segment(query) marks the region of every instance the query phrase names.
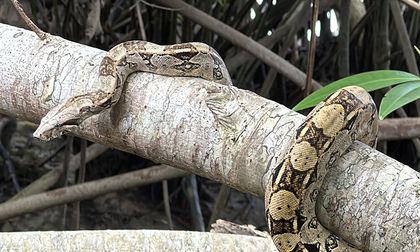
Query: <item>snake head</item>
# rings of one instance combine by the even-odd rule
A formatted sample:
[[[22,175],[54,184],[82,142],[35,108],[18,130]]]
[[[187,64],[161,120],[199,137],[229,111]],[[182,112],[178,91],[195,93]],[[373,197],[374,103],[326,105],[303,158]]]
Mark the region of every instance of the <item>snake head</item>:
[[[77,97],[73,97],[55,107],[51,110],[42,118],[40,123],[33,135],[35,137],[45,141],[48,141],[58,137],[65,133],[71,132],[75,132],[79,128],[79,124],[89,117],[93,115],[92,110],[92,101],[81,96]]]

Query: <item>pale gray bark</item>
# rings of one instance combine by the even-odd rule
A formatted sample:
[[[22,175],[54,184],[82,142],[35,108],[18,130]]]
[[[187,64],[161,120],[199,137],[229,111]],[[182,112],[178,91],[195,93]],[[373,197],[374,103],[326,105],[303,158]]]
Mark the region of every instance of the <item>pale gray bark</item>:
[[[163,251],[167,252],[194,251],[277,251],[270,239],[253,236],[183,231],[145,230],[106,230],[102,231],[70,231],[36,232],[0,233],[0,249],[10,251],[144,251],[153,252]]]
[[[290,140],[304,117],[276,103],[244,90],[234,89],[237,100],[225,102],[224,95],[229,91],[227,87],[196,78],[173,78],[138,72],[129,78],[121,100],[112,110],[93,117],[82,124],[82,130],[76,134],[81,137],[189,171],[227,184],[233,187],[262,197],[269,174],[283,156]],[[336,161],[338,167],[328,177],[317,203],[318,214],[326,226],[362,249],[376,251],[411,251],[420,250],[420,192],[420,175],[408,167],[362,144],[352,145],[350,152]],[[32,33],[13,27],[0,24],[0,112],[36,123],[51,108],[70,96],[91,90],[97,85],[98,67],[103,51],[50,36],[48,41],[41,41]]]

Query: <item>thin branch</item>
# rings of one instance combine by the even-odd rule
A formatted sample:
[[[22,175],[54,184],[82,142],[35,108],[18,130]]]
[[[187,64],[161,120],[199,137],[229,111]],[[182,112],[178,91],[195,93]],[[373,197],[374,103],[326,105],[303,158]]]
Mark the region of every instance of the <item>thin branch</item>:
[[[220,219],[211,225],[211,232],[229,234],[238,234],[252,236],[262,237],[269,238],[271,239],[270,235],[266,232],[264,232],[257,230],[255,226],[249,225],[241,225],[231,222],[224,220]]]
[[[86,200],[92,198],[112,192],[123,190],[134,187],[146,185],[167,179],[173,179],[187,174],[187,172],[164,165],[160,165],[149,168],[123,174],[85,183],[62,188],[47,192],[34,195],[0,204],[0,221],[1,221],[24,214],[76,201]]]
[[[70,172],[69,174],[70,159],[73,152],[73,147],[74,137],[72,136],[67,136],[66,141],[65,153],[63,163],[63,170],[62,185],[64,188],[68,186],[68,179]],[[62,225],[62,229],[65,230],[66,228],[66,223],[68,207],[66,203],[63,206]]]
[[[18,0],[10,0],[14,6],[17,11],[24,21],[32,31],[36,33],[38,37],[42,40],[45,40],[47,36],[45,32],[44,32],[32,22],[32,20],[27,16]]]
[[[340,78],[344,78],[350,74],[350,58],[349,56],[350,22],[351,1],[341,1],[340,10],[340,31],[338,40],[338,74]]]
[[[147,39],[142,16],[140,4],[138,1],[135,6],[137,18],[138,18],[139,26],[141,37],[141,39],[146,41]]]
[[[408,6],[418,11],[420,11],[420,4],[417,3],[413,0],[399,0]]]
[[[40,167],[41,167],[53,158],[62,150],[63,150],[66,145],[66,144],[65,140],[61,145],[56,148],[53,152],[41,161],[35,166]]]
[[[231,191],[230,187],[224,184],[221,185],[221,186],[218,194],[213,207],[211,216],[208,223],[208,229],[210,230],[213,225],[220,216],[222,211],[223,211],[229,198],[230,192]]]
[[[316,43],[316,37],[315,30],[316,22],[318,18],[319,4],[319,0],[313,0],[312,3],[312,10],[311,25],[310,30],[311,28],[311,35],[310,48],[309,46],[306,74],[306,81],[304,91],[304,97],[308,96],[310,92],[312,89],[312,80],[314,64],[315,59]]]
[[[205,231],[205,227],[202,213],[201,208],[199,202],[200,202],[198,192],[196,177],[195,175],[189,175],[184,178],[182,182],[182,188],[187,198],[190,208],[191,215],[193,222],[194,230],[203,232]]]
[[[87,140],[83,139],[81,139],[80,146],[80,167],[78,175],[78,184],[82,184],[85,180],[86,168],[86,158],[87,144]],[[80,228],[80,201],[76,201],[74,205],[75,205],[74,210],[75,215],[74,222],[74,227],[76,230]]]
[[[151,7],[163,10],[170,11],[179,11],[179,9],[173,8],[168,8],[163,6],[150,3],[144,0],[139,0],[139,2],[143,2],[142,3]]]
[[[174,228],[171,215],[171,211],[170,206],[168,188],[168,184],[167,180],[163,180],[162,182],[163,198],[165,212],[168,222],[170,231],[171,230],[175,229]]]

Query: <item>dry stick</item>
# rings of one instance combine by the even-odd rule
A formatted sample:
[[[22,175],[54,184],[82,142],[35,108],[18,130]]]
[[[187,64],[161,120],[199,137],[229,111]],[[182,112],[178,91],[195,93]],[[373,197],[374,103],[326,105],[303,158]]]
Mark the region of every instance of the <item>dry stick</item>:
[[[44,192],[57,183],[63,172],[63,167],[60,167],[49,172],[45,174],[41,177],[26,187],[19,193],[7,201],[12,201],[38,193]],[[91,161],[109,149],[102,145],[96,143],[91,145],[87,148],[86,157],[87,162]],[[81,157],[79,153],[71,158],[69,168],[70,171],[76,171],[79,167]]]
[[[84,200],[96,197],[108,193],[123,190],[134,187],[141,186],[161,181],[165,179],[171,179],[180,177],[186,175],[187,172],[165,165],[160,165],[149,168],[135,171],[94,181],[58,189],[47,192],[34,195],[13,201],[0,204],[0,221],[1,221],[24,214],[76,201]]]
[[[201,209],[199,202],[200,202],[198,194],[197,183],[196,178],[194,175],[190,175],[186,177],[185,177],[182,182],[182,188],[186,196],[189,203],[190,209],[191,214],[193,222],[194,230],[203,232],[205,231],[205,227],[203,219],[203,217]]]
[[[218,219],[215,224],[214,222],[211,226],[211,228],[210,232],[215,233],[235,234],[240,235],[257,236],[266,238],[271,239],[271,236],[266,232],[261,231],[257,230],[255,226],[249,225],[242,225],[231,222],[224,220]]]
[[[210,230],[212,226],[212,224],[214,224],[221,214],[229,198],[230,192],[231,191],[230,187],[224,184],[222,184],[216,199],[213,207],[211,216],[209,220],[207,228]]]
[[[48,156],[46,158],[39,162],[40,163],[35,166],[40,167],[41,167],[49,161],[59,153],[57,152],[59,152],[66,146],[66,142],[65,141],[57,148]]]
[[[73,152],[73,147],[74,137],[72,136],[67,136],[66,141],[65,153],[63,163],[63,182],[62,186],[67,188],[68,184],[70,159]],[[62,229],[65,230],[66,226],[66,222],[68,206],[65,203],[63,206],[62,225]]]
[[[169,203],[168,185],[167,180],[163,180],[162,184],[163,194],[164,207],[166,216],[168,221],[170,231],[174,229],[171,215],[170,202]]]
[[[168,8],[167,8],[163,6],[158,5],[150,3],[144,0],[138,0],[144,4],[149,6],[155,8],[168,11],[178,11],[178,9]]]
[[[144,40],[146,40],[146,34],[145,30],[142,16],[141,11],[140,3],[138,1],[135,6],[136,8],[136,14],[138,19],[140,31],[141,37]]]
[[[340,31],[338,41],[338,51],[339,55],[338,60],[338,72],[339,78],[347,77],[350,73],[350,59],[349,55],[350,31],[350,11],[351,1],[341,1],[340,10]]]
[[[52,170],[45,174],[41,177],[27,186],[21,191],[8,200],[7,202],[9,202],[35,194],[46,191],[47,190],[58,182],[63,172],[62,167],[58,168],[60,169],[56,169]]]
[[[76,183],[80,184],[84,182],[85,181],[86,167],[86,156],[87,144],[87,140],[83,139],[81,139],[80,146],[80,153],[79,151],[80,157],[80,167],[78,175],[78,182]],[[75,221],[74,219],[75,224],[74,227],[76,230],[80,228],[80,201],[76,201],[78,202],[75,202],[75,211],[74,209],[75,215]]]
[[[36,33],[38,37],[42,40],[46,39],[47,36],[45,32],[44,32],[34,24],[28,16],[27,16],[18,0],[10,0],[14,6],[17,11],[24,21],[32,31]]]
[[[418,11],[420,11],[420,4],[419,4],[412,0],[399,0],[402,2],[412,8]]]
[[[201,25],[213,31],[235,45],[242,48],[262,61],[266,64],[272,67],[298,85],[303,88],[305,84],[306,75],[300,70],[287,61],[252,39],[238,31],[218,20],[180,0],[155,0],[158,2],[167,6],[178,9],[181,14]],[[314,88],[320,88],[321,86],[317,81],[312,80]]]
[[[268,73],[264,79],[261,90],[260,89],[259,95],[266,98],[269,98],[271,89],[275,80],[277,75],[277,71],[276,71],[272,68],[271,67]]]
[[[311,86],[312,80],[315,56],[316,46],[316,37],[315,30],[316,22],[318,18],[319,2],[319,0],[313,0],[312,3],[312,8],[311,29],[311,38],[310,45],[308,53],[307,69],[306,70],[307,74],[306,75],[306,81],[303,95],[304,97],[308,96],[310,92],[312,89],[312,84]]]
[[[356,25],[351,32],[350,39],[350,43],[355,43],[355,40],[360,38],[360,34],[364,31],[366,24],[371,21],[372,14],[374,13],[375,8],[375,4],[371,4],[367,10],[366,11],[365,15],[359,21]]]

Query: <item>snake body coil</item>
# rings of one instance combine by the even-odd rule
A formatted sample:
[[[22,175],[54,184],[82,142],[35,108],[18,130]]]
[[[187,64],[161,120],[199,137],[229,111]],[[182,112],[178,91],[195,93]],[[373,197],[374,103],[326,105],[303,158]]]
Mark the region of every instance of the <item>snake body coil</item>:
[[[364,89],[352,86],[339,90],[317,106],[307,117],[303,124],[298,128],[296,136],[285,157],[273,172],[266,193],[266,215],[273,240],[279,251],[349,251],[353,249],[318,223],[315,213],[316,195],[329,166],[356,140],[363,142],[369,145],[374,145],[376,141],[377,129],[377,117],[375,105],[368,93]]]

